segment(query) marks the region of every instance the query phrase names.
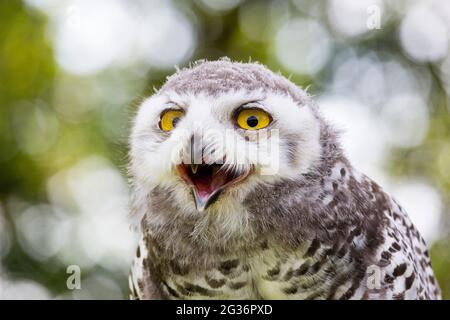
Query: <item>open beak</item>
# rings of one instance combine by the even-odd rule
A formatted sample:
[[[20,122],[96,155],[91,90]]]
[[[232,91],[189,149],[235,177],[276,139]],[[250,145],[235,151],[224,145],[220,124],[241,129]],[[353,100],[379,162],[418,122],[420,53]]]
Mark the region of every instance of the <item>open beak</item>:
[[[191,186],[197,210],[201,212],[214,202],[225,188],[235,184],[245,179],[250,174],[250,170],[234,172],[226,171],[226,166],[218,164],[181,164],[176,167],[182,179],[190,186]]]

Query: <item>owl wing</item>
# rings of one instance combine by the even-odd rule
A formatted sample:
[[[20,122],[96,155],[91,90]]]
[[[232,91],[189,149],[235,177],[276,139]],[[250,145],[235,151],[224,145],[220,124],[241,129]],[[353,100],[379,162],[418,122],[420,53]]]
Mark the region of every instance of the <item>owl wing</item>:
[[[145,240],[145,236],[143,236],[139,242],[137,250],[129,276],[129,287],[130,293],[129,298],[132,300],[140,300],[145,299],[158,300],[162,299],[160,291],[155,278],[156,274],[151,274],[152,271],[150,258]]]
[[[393,199],[389,196],[390,204],[390,209],[385,212],[387,225],[384,231],[384,237],[385,241],[377,253],[380,265],[383,265],[384,285],[388,287],[386,299],[440,299],[440,291],[433,273],[426,243],[410,220],[404,209]]]

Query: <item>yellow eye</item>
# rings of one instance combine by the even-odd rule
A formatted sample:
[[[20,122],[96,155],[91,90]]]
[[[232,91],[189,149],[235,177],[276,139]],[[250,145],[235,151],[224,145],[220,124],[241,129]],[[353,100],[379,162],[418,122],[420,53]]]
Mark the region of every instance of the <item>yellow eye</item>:
[[[167,132],[172,130],[173,129],[184,114],[184,112],[180,110],[175,110],[171,109],[173,110],[167,110],[162,113],[159,124],[160,129]]]
[[[240,111],[237,115],[236,120],[237,124],[243,129],[248,130],[256,130],[261,129],[266,127],[270,124],[271,120],[270,115],[266,112],[260,109],[252,108],[244,109]]]

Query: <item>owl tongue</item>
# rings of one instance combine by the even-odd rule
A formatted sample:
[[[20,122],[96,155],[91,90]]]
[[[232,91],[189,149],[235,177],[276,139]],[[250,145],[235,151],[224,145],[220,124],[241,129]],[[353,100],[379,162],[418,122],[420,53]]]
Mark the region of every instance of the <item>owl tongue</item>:
[[[197,210],[203,211],[216,200],[222,190],[227,186],[236,181],[240,180],[248,174],[232,174],[227,172],[221,165],[215,164],[210,165],[204,164],[200,165],[179,165],[179,171],[180,175],[186,183],[192,187],[193,192],[196,204]]]

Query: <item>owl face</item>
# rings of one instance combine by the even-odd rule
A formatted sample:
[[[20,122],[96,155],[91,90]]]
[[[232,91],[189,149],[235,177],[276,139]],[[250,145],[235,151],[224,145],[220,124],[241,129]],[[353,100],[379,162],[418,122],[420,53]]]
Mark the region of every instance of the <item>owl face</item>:
[[[136,117],[131,138],[131,173],[136,188],[149,195],[156,188],[167,191],[174,206],[185,212],[195,215],[216,211],[233,210],[244,201],[247,194],[259,184],[273,183],[280,179],[294,179],[307,172],[320,156],[319,130],[319,120],[311,107],[305,94],[281,76],[276,75],[259,65],[237,64],[221,60],[217,66],[209,62],[181,72],[170,78],[160,91],[143,102]],[[236,83],[251,75],[251,89],[248,84],[240,86]],[[266,84],[269,80],[274,83],[272,88]],[[288,90],[281,90],[282,85],[287,86]],[[289,90],[296,90],[294,96]]]

